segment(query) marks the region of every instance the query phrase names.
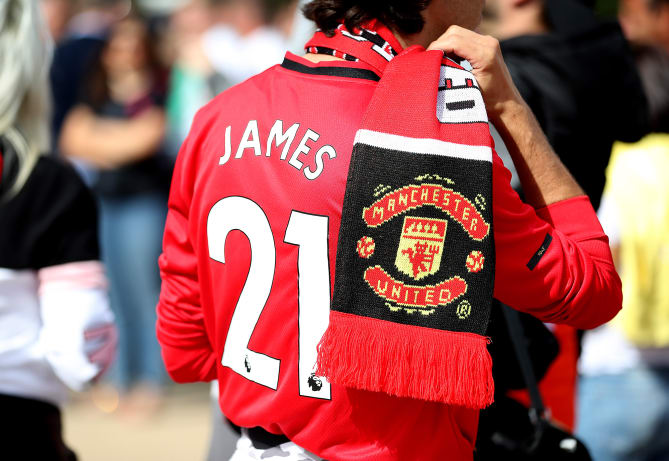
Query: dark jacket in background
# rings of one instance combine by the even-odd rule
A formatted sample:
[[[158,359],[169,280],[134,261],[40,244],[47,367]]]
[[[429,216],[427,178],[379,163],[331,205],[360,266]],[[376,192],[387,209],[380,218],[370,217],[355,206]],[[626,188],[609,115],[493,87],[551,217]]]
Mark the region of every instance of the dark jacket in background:
[[[598,207],[605,182],[605,172],[614,140],[635,142],[648,132],[648,112],[646,99],[633,57],[617,22],[600,22],[590,9],[572,0],[548,0],[547,4],[547,19],[552,29],[550,34],[517,37],[501,42],[504,57],[516,85],[534,113],[556,152],[592,201],[594,208]]]
[[[591,8],[576,0],[546,0],[546,19],[552,29],[549,34],[516,37],[502,42],[501,48],[512,77],[523,97],[537,118],[551,145],[589,197],[594,207],[598,208],[605,181],[605,173],[614,140],[634,142],[648,132],[648,106],[633,56],[617,22],[599,22]],[[479,459],[521,459],[499,440],[500,434],[508,440],[519,442],[532,440],[533,430],[527,411],[506,396],[508,390],[526,387],[501,309],[494,303],[487,335],[493,339],[489,349],[493,358],[496,402],[481,413],[477,443]],[[540,381],[559,352],[559,346],[552,334],[541,322],[522,313],[523,334],[536,379]]]
[[[99,37],[75,37],[69,38],[57,46],[50,71],[50,81],[53,98],[52,121],[52,135],[55,151],[63,122],[67,114],[76,104],[79,100],[85,77],[95,57],[100,53],[104,46],[104,34]]]

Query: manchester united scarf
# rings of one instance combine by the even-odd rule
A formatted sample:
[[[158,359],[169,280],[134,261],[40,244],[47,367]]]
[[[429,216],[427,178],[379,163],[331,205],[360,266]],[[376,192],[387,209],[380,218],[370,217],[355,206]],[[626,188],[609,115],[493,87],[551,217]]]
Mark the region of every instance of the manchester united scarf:
[[[319,31],[307,45],[308,51],[335,55],[345,59],[366,61],[382,75],[355,139],[345,193],[337,252],[335,282],[329,326],[319,345],[317,373],[344,386],[480,409],[490,404],[493,398],[492,364],[485,336],[493,293],[495,257],[492,223],[492,143],[482,94],[472,74],[439,52],[413,47],[402,52],[391,31],[373,23],[363,29],[348,32],[342,25],[331,38]]]

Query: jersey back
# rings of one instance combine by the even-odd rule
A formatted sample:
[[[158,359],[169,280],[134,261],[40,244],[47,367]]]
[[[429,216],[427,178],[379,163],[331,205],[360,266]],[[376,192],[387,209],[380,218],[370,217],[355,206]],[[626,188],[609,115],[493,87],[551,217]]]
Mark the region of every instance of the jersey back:
[[[478,417],[478,411],[342,388],[314,374],[317,344],[327,326],[342,205],[354,137],[379,77],[362,63],[332,62],[313,64],[290,53],[281,64],[221,94],[198,114],[181,154],[173,189],[186,179],[191,186],[187,233],[197,259],[197,278],[204,325],[216,360],[216,373],[220,387],[220,405],[225,415],[241,427],[261,426],[270,432],[281,433],[303,447],[327,459],[445,459],[471,459]]]

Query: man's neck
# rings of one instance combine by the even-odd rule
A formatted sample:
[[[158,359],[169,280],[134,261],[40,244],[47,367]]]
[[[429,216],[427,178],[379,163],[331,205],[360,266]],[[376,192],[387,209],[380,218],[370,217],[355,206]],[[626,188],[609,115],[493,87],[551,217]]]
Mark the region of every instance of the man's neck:
[[[308,53],[303,56],[306,60],[316,63],[326,61],[344,61],[344,59],[337,57],[329,55],[309,53]]]
[[[423,28],[420,32],[413,34],[403,34],[394,29],[390,28],[404,50],[405,49],[411,46],[418,45],[426,48],[434,41],[442,35],[446,30],[441,27],[437,27],[429,22],[426,22]]]

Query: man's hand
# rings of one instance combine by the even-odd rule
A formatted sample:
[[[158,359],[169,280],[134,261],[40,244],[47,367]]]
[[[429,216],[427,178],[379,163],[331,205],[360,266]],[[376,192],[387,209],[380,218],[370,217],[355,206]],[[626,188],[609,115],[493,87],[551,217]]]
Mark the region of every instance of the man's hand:
[[[554,152],[535,118],[514,84],[502,56],[498,40],[457,26],[451,26],[442,36],[430,45],[428,49],[439,50],[457,55],[469,61],[482,93],[490,121],[495,125],[511,155],[519,175],[526,201],[535,208],[540,207],[583,194],[582,190]]]
[[[498,40],[490,36],[484,36],[464,28],[454,25],[428,47],[429,50],[441,50],[449,54],[454,54],[467,60],[473,67],[472,71],[482,91],[488,115],[492,122],[496,124],[502,115],[511,111],[520,111],[524,103],[520,94],[513,82],[507,67],[503,59]]]

